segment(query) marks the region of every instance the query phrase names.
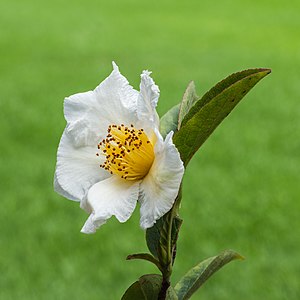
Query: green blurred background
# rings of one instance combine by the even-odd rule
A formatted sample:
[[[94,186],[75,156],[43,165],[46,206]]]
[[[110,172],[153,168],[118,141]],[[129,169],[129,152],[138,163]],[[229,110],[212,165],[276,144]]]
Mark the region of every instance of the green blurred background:
[[[152,69],[154,78],[162,91],[158,110],[161,115],[180,101],[186,85],[191,79],[195,80],[200,95],[230,73],[252,67],[272,67],[272,74],[259,83],[207,141],[188,166],[184,181],[184,196],[181,212],[184,223],[180,236],[173,279],[174,283],[191,267],[201,260],[228,248],[235,249],[246,257],[245,261],[232,263],[213,276],[192,299],[300,299],[300,243],[299,158],[300,32],[300,1],[263,0],[189,1],[57,1],[12,0],[1,3],[0,18],[0,135],[1,156],[0,173],[1,200],[0,221],[0,299],[119,299],[126,288],[142,274],[155,272],[154,266],[142,261],[124,261],[127,254],[146,251],[143,232],[139,227],[138,209],[128,223],[120,224],[113,218],[94,235],[82,235],[80,230],[87,217],[76,203],[66,200],[54,193],[52,185],[57,146],[65,124],[63,116],[63,100],[65,96],[92,89],[112,71],[111,61],[115,60],[134,87],[138,88],[140,72],[144,69]]]

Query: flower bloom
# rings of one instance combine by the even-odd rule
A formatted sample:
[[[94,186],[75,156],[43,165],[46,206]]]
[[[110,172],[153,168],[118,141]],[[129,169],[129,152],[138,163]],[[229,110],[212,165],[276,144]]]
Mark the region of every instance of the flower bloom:
[[[81,231],[85,233],[93,233],[113,215],[121,222],[127,221],[133,212],[138,199],[140,203],[140,226],[145,229],[150,227],[171,208],[178,193],[184,170],[183,164],[178,151],[172,141],[173,132],[169,133],[164,140],[159,131],[159,119],[155,108],[159,97],[159,89],[150,76],[150,72],[144,71],[141,76],[140,92],[133,89],[129,84],[126,78],[120,74],[117,64],[113,63],[113,71],[95,90],[73,95],[64,100],[64,113],[67,124],[60,141],[57,154],[57,161],[54,179],[54,188],[58,193],[71,200],[80,201],[80,206],[90,214]]]

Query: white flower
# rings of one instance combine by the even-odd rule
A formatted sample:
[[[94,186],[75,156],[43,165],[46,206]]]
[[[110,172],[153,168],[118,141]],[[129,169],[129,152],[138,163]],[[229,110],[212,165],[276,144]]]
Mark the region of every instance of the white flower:
[[[90,215],[81,231],[85,233],[93,233],[113,215],[121,222],[127,221],[132,214],[138,200],[141,204],[140,211],[141,216],[140,223],[141,227],[145,229],[150,227],[171,208],[178,193],[184,170],[180,155],[172,141],[173,132],[169,132],[164,141],[159,131],[159,119],[155,109],[159,96],[159,90],[150,76],[150,72],[144,71],[141,76],[140,92],[133,89],[129,84],[126,78],[120,74],[117,64],[113,63],[113,71],[95,90],[73,95],[64,100],[64,113],[67,125],[61,138],[57,154],[57,162],[54,181],[54,185],[56,192],[71,200],[80,201],[81,207],[87,211]]]

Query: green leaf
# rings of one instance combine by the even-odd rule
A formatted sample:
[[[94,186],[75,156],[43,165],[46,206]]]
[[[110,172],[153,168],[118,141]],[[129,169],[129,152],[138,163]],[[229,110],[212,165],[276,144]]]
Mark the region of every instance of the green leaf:
[[[183,220],[177,216],[175,216],[173,220],[172,233],[171,232],[172,246],[172,263],[173,265],[176,257],[176,253],[177,249],[176,250],[177,244],[177,242],[179,233]]]
[[[200,263],[189,271],[175,286],[175,291],[177,294],[179,300],[185,300],[190,298],[207,280],[211,276],[221,268],[228,263],[233,260],[238,259],[245,259],[241,255],[236,252],[232,250],[226,250],[217,256],[209,258]]]
[[[149,250],[152,255],[161,262],[161,258],[162,252],[161,248],[165,248],[162,244],[168,244],[169,234],[169,230],[172,219],[170,252],[174,250],[174,246],[177,240],[179,231],[182,223],[182,220],[177,216],[178,212],[177,210],[180,203],[181,198],[182,194],[182,189],[181,185],[178,194],[174,202],[173,207],[170,211],[158,220],[156,222],[152,227],[146,230],[146,242]],[[168,251],[166,248],[165,250],[167,253]]]
[[[172,233],[172,244],[175,244],[177,242],[179,231],[181,227],[183,220],[177,216],[175,216],[173,220]]]
[[[263,78],[272,71],[269,69],[251,69],[236,73],[231,75],[227,78],[219,83],[208,92],[199,100],[191,108],[182,121],[180,130],[177,131],[174,135],[173,141],[177,148],[185,165],[189,162],[193,155],[215,129],[249,91]]]
[[[154,257],[158,259],[158,250],[160,243],[159,244],[160,238],[160,232],[163,225],[163,217],[156,221],[156,222],[152,227],[147,229],[146,232],[146,240],[147,246],[150,252]]]
[[[170,212],[163,216],[158,220],[156,222],[152,227],[147,229],[146,232],[146,240],[149,251],[153,254],[154,257],[158,259],[162,267],[164,268],[168,265],[169,261],[168,262],[169,257],[168,240],[168,230],[170,219]]]
[[[156,265],[161,272],[162,270],[162,268],[158,260],[151,255],[147,253],[138,253],[140,254],[136,254],[128,255],[126,259],[127,260],[139,259],[146,260]]]
[[[171,131],[176,132],[180,126],[181,123],[184,117],[189,111],[190,109],[193,105],[199,98],[196,93],[195,86],[194,82],[192,80],[188,85],[183,96],[182,102],[174,106],[165,114],[161,117],[160,122],[160,132],[164,138],[165,138],[167,134]]]
[[[169,212],[162,217],[163,222],[162,226],[160,230],[160,236],[158,252],[158,258],[164,270],[165,271],[169,272],[171,270],[169,269],[171,262],[172,259],[171,254],[171,234],[169,237],[169,233],[171,229],[170,226],[172,226],[171,221],[172,223],[172,214],[170,210]]]
[[[171,211],[170,211],[159,219],[154,225],[154,226],[146,230],[146,239],[147,245],[149,250],[153,255],[159,262],[162,269],[166,270],[169,266],[174,261],[176,253],[176,244],[180,227],[183,221],[178,217],[172,217]],[[170,223],[172,219],[171,239],[169,244],[169,233]]]
[[[248,77],[252,75],[254,75],[261,72],[266,72],[267,74],[265,74],[262,78],[268,74],[272,71],[269,69],[255,68],[257,69],[249,69],[238,72],[230,75],[226,78],[218,83],[205,94],[202,98],[197,101],[197,105],[190,110],[190,112],[189,117],[184,120],[184,122],[188,122],[186,121],[192,116],[199,111],[200,108],[204,106],[208,103],[214,98],[220,94],[225,90],[233,85],[239,81]],[[249,88],[249,90],[245,92],[245,94],[250,90]]]
[[[146,299],[141,287],[139,281],[136,281],[127,289],[125,293],[122,297],[121,300],[144,300]]]
[[[157,300],[161,288],[162,280],[162,276],[157,274],[149,274],[143,276],[139,278],[139,280],[132,284],[127,290],[121,299],[122,300]]]
[[[160,131],[161,135],[165,138],[167,134],[171,131],[176,132],[178,127],[178,113],[179,115],[180,104],[178,104],[174,106],[164,115],[162,117],[160,120]]]
[[[170,286],[167,291],[166,296],[166,300],[178,300],[177,294],[176,293],[173,287]]]
[[[197,95],[195,86],[194,81],[191,81],[188,85],[183,96],[182,102],[181,102],[179,111],[178,120],[178,129],[180,129],[182,121],[191,108],[194,104],[199,98]]]

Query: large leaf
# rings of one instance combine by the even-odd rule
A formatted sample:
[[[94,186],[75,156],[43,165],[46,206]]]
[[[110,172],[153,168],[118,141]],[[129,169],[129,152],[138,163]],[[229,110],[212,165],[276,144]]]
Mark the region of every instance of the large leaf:
[[[228,88],[229,88],[234,84],[243,79],[261,72],[267,72],[266,76],[268,74],[272,71],[269,69],[255,68],[257,69],[249,69],[234,73],[230,75],[223,80],[218,83],[206,93],[201,97],[203,98],[198,99],[197,103],[189,112],[189,116],[185,119],[183,123],[187,122],[189,118],[191,118],[194,114],[198,112],[200,108],[204,106],[208,103],[214,98]],[[250,90],[246,90],[245,94]]]
[[[196,101],[199,100],[199,96],[197,96],[195,85],[193,80],[188,85],[183,96],[182,102],[181,102],[179,111],[178,120],[178,130],[181,126],[181,124],[184,118]]]
[[[236,73],[231,75],[227,78],[219,83],[208,92],[199,100],[193,105],[182,121],[180,130],[175,133],[173,140],[178,150],[185,165],[189,162],[193,155],[215,129],[222,121],[233,109],[246,94],[264,77],[272,71],[269,69],[251,69]]]
[[[185,300],[190,298],[206,281],[212,275],[225,265],[231,261],[237,259],[244,259],[241,255],[234,251],[230,250],[226,250],[219,255],[214,257],[209,258],[199,264],[193,268],[177,283],[175,287],[175,291],[177,295],[179,300]]]
[[[167,134],[171,131],[176,132],[178,127],[178,118],[180,106],[180,104],[178,104],[174,106],[165,114],[164,114],[160,120],[160,131],[161,135],[165,138]]]
[[[139,282],[140,281],[136,281],[127,289],[125,293],[122,297],[121,300],[146,300],[145,295],[143,291]]]
[[[139,278],[139,280],[132,284],[127,290],[121,299],[122,300],[156,300],[158,299],[158,295],[160,291],[162,282],[162,277],[161,275],[153,274],[149,274],[143,276]]]
[[[178,300],[178,297],[173,287],[170,286],[167,291],[166,298],[166,300]]]

